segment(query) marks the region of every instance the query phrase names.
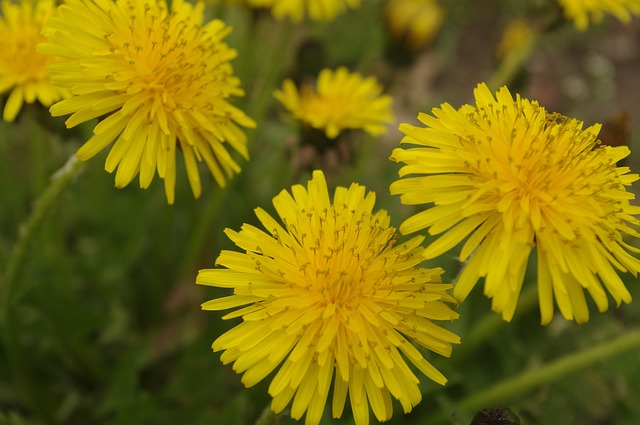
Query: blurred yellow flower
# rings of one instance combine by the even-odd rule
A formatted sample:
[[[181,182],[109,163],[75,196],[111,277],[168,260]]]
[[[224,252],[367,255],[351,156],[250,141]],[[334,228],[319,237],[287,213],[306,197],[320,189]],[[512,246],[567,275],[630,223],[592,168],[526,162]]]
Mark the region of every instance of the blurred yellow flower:
[[[466,105],[458,110],[447,104],[433,110],[432,115],[420,114],[419,119],[427,128],[403,124],[399,127],[406,136],[402,141],[418,147],[394,150],[390,159],[407,164],[399,171],[402,178],[391,184],[391,193],[400,194],[403,204],[433,204],[402,223],[399,230],[405,234],[427,228],[432,235],[443,234],[425,250],[425,258],[437,257],[466,239],[460,251],[460,260],[467,262],[454,288],[454,297],[463,301],[480,278],[484,278],[484,294],[492,299],[492,309],[509,322],[514,314],[530,254],[537,247],[537,281],[542,324],[548,324],[553,316],[554,298],[563,316],[581,323],[588,321],[589,313],[583,290],[587,290],[601,312],[608,308],[607,290],[618,304],[631,302],[631,295],[615,270],[628,271],[635,276],[640,269],[640,262],[635,256],[640,250],[624,241],[623,236],[640,237],[636,228],[640,223],[633,215],[640,213],[640,208],[628,202],[636,197],[625,188],[640,178],[626,167],[616,167],[616,162],[630,154],[627,147],[612,147],[600,145],[596,138],[600,128],[598,124],[583,130],[583,123],[545,110],[534,101],[512,96],[505,86],[494,97],[485,84],[480,84],[475,91],[476,106]]]
[[[312,20],[321,21],[327,21],[332,20],[338,15],[344,13],[349,9],[353,9],[360,6],[361,0],[245,0],[248,5],[255,7],[266,7],[271,9],[273,16],[279,19],[287,18],[295,22],[301,22],[306,15]]]
[[[229,62],[237,53],[221,41],[231,30],[218,19],[202,25],[204,4],[192,5],[181,0],[173,0],[170,11],[164,0],[137,1],[133,0],[67,0],[59,9],[59,14],[50,20],[46,31],[52,42],[40,46],[40,51],[62,57],[64,62],[48,67],[53,82],[71,90],[73,96],[50,107],[53,116],[73,114],[66,122],[68,128],[97,117],[106,116],[94,129],[94,134],[77,152],[78,159],[87,160],[116,140],[106,160],[105,169],[112,173],[116,168],[115,187],[125,187],[139,174],[141,188],[148,188],[156,172],[164,180],[167,199],[170,204],[174,202],[176,159],[176,147],[182,151],[190,184],[195,197],[199,197],[201,190],[198,162],[204,161],[219,185],[224,186],[227,178],[241,170],[228,151],[228,145],[247,159],[246,136],[238,126],[255,127],[254,122],[229,102],[230,97],[244,94]]]
[[[2,3],[2,15],[0,19],[0,37],[3,41],[0,50],[0,94],[12,89],[5,104],[3,112],[3,120],[10,122],[14,121],[24,102],[33,103],[36,99],[43,105],[47,107],[63,97],[67,92],[52,85],[49,76],[45,73],[46,66],[55,61],[54,57],[37,52],[35,47],[45,39],[41,34],[42,29],[55,10],[55,2],[51,0],[21,0],[17,3],[5,0]]]
[[[392,100],[390,96],[382,94],[382,87],[374,77],[363,78],[359,73],[351,73],[345,68],[341,67],[335,71],[328,69],[323,69],[318,76],[316,87],[303,85],[299,92],[293,81],[288,79],[284,81],[282,89],[275,92],[274,96],[291,112],[294,118],[311,127],[325,132],[326,136],[330,139],[336,138],[342,131],[352,129],[361,129],[372,135],[380,135],[387,131],[387,125],[394,120],[391,108]]]
[[[640,0],[558,0],[564,12],[566,18],[574,21],[575,26],[580,30],[584,30],[588,27],[590,19],[594,22],[600,22],[605,14],[613,15],[623,22],[629,22],[633,15],[640,15]]]
[[[506,27],[503,32],[496,54],[498,58],[503,59],[525,49],[529,49],[529,46],[536,36],[536,33],[529,23],[523,19],[517,19],[510,22]]]
[[[450,356],[452,343],[459,343],[459,337],[434,323],[440,320],[449,321],[459,317],[447,304],[455,302],[448,292],[451,285],[439,283],[442,270],[419,267],[423,260],[423,237],[415,237],[403,243],[397,243],[395,229],[389,226],[389,217],[385,211],[373,212],[376,194],[355,183],[348,188],[338,187],[331,202],[323,172],[315,171],[307,187],[295,184],[290,193],[284,190],[273,199],[280,223],[261,208],[254,210],[265,231],[247,224],[238,232],[228,229],[224,232],[244,252],[222,251],[215,263],[227,269],[200,270],[196,283],[233,289],[233,294],[206,302],[201,306],[206,310],[238,309],[226,315],[223,319],[242,317],[243,321],[213,342],[213,351],[225,350],[220,359],[225,365],[234,361],[233,370],[243,374],[242,381],[246,387],[254,386],[282,364],[269,385],[273,412],[280,413],[292,401],[291,416],[298,420],[306,413],[305,424],[316,425],[320,422],[333,379],[333,418],[341,417],[348,394],[356,425],[369,424],[369,404],[379,422],[392,417],[392,397],[399,400],[406,413],[422,399],[418,379],[408,365],[406,359],[430,379],[440,384],[446,384],[446,378],[414,347],[415,343],[444,356]]]
[[[412,50],[418,50],[431,42],[441,27],[444,17],[444,10],[436,0],[389,0],[386,5],[385,10],[385,21],[392,37],[405,43]]]

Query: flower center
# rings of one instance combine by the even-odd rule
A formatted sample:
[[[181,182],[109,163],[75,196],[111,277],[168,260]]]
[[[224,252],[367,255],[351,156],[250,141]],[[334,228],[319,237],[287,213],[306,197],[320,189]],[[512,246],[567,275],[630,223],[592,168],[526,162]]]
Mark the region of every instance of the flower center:
[[[314,282],[307,288],[318,297],[318,302],[328,308],[341,307],[354,311],[360,302],[374,291],[376,282],[369,279],[363,279],[363,275],[368,272],[368,267],[379,254],[387,248],[395,233],[395,229],[381,226],[377,217],[365,212],[354,211],[345,206],[328,209],[318,221],[316,229],[321,229],[310,250],[315,254],[305,275]]]
[[[478,108],[469,113],[468,118],[478,127],[478,134],[473,133],[460,136],[461,143],[466,144],[464,151],[473,152],[466,161],[476,179],[476,184],[481,190],[482,198],[503,214],[504,223],[508,228],[515,229],[531,225],[538,231],[545,220],[562,220],[574,230],[564,233],[569,239],[573,239],[577,226],[564,218],[568,211],[577,212],[576,216],[585,216],[578,210],[591,204],[590,200],[605,188],[617,185],[615,164],[596,140],[597,129],[582,129],[582,122],[556,114],[549,114],[535,103],[529,104],[516,104],[512,111],[498,109],[491,106]],[[515,117],[508,114],[515,110]]]
[[[155,99],[157,109],[159,98],[167,111],[191,109],[196,105],[200,108],[213,108],[212,104],[206,104],[199,99],[206,90],[220,85],[212,84],[228,78],[232,72],[226,62],[235,56],[235,51],[222,46],[217,42],[229,32],[220,21],[213,21],[203,27],[194,17],[200,14],[185,15],[179,10],[168,12],[162,3],[153,6],[129,1],[130,16],[114,28],[121,28],[122,34],[115,32],[103,35],[111,46],[110,53],[118,55],[122,62],[117,71],[110,76],[113,81],[127,81],[126,94],[143,93],[150,101]],[[224,97],[230,93],[221,93]]]
[[[46,75],[45,70],[46,66],[51,62],[51,56],[36,52],[36,46],[41,42],[47,40],[40,33],[41,28],[35,25],[27,24],[23,27],[15,30],[8,34],[4,34],[5,39],[3,43],[2,53],[0,55],[2,58],[2,67],[11,70],[8,73],[17,78],[20,83],[42,79]]]

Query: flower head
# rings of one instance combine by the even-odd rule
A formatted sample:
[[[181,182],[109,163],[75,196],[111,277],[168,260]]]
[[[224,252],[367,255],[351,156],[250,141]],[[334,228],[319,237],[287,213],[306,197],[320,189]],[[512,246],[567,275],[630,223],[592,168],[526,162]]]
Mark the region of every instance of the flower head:
[[[394,227],[389,227],[389,217],[385,211],[373,212],[376,195],[358,184],[337,188],[332,203],[323,173],[317,170],[306,188],[300,185],[293,186],[291,194],[284,190],[272,200],[282,223],[258,207],[256,214],[266,231],[245,224],[240,232],[225,230],[230,239],[245,252],[223,251],[215,263],[227,269],[200,270],[196,283],[234,289],[234,294],[203,303],[205,310],[220,310],[242,307],[226,315],[223,319],[242,317],[243,322],[218,338],[213,344],[214,351],[225,350],[220,359],[226,364],[234,362],[233,370],[243,374],[242,381],[248,388],[260,381],[282,364],[269,386],[273,412],[280,412],[293,400],[291,416],[297,420],[306,413],[306,424],[319,424],[333,379],[333,418],[341,417],[348,393],[356,425],[368,424],[369,404],[378,420],[383,421],[392,417],[392,397],[398,399],[407,413],[421,400],[418,379],[407,364],[406,359],[433,381],[443,385],[447,379],[428,362],[412,342],[444,356],[450,356],[451,344],[460,341],[456,335],[436,325],[433,320],[454,320],[458,315],[447,305],[454,300],[447,292],[451,285],[439,283],[442,270],[421,268],[423,237],[415,237],[404,243],[396,243]]]
[[[530,46],[536,37],[536,32],[532,25],[524,19],[517,19],[510,22],[505,28],[498,46],[497,53],[498,58],[504,59],[510,56],[518,54],[523,51],[530,51]]]
[[[630,302],[631,296],[615,269],[635,274],[640,270],[640,261],[630,254],[640,251],[623,240],[623,235],[640,236],[634,228],[640,223],[633,215],[640,213],[640,208],[629,203],[635,196],[625,188],[639,178],[626,167],[616,167],[616,162],[629,154],[628,148],[603,146],[596,139],[600,124],[584,129],[581,121],[548,112],[534,101],[512,96],[505,86],[495,96],[481,83],[475,91],[476,106],[466,105],[457,110],[447,104],[433,110],[432,115],[420,114],[419,118],[426,128],[403,124],[399,127],[406,136],[402,141],[418,147],[393,150],[392,159],[406,164],[400,171],[401,179],[391,185],[392,194],[400,194],[404,204],[432,204],[400,225],[401,233],[410,233],[427,228],[432,235],[443,234],[424,251],[427,258],[439,256],[465,239],[459,258],[467,263],[454,287],[454,296],[462,302],[480,278],[484,278],[484,293],[492,299],[492,310],[502,313],[504,320],[512,320],[530,255],[536,247],[538,291],[542,322],[549,323],[553,316],[554,298],[563,316],[581,323],[590,317],[583,289],[588,291],[600,311],[608,308],[607,290],[618,304]]]
[[[386,22],[392,37],[403,40],[411,50],[418,50],[428,44],[436,35],[442,24],[444,16],[444,10],[436,0],[389,0],[385,8],[385,16]]]
[[[588,27],[590,18],[594,22],[600,22],[605,14],[613,15],[623,22],[629,22],[633,15],[640,15],[640,1],[636,0],[558,0],[564,12],[566,18],[574,21],[575,26],[580,30],[584,30]]]
[[[41,34],[42,29],[55,10],[55,2],[51,0],[20,0],[17,4],[7,0],[2,0],[2,16],[0,16],[0,37],[2,41],[2,47],[0,51],[0,94],[12,88],[3,111],[3,119],[11,123],[18,114],[24,102],[33,103],[36,99],[43,105],[48,107],[65,95],[66,91],[52,85],[49,76],[45,73],[46,66],[55,61],[54,57],[37,52],[36,46],[46,39]]]
[[[258,0],[245,0],[250,6],[257,7],[267,7],[271,9],[273,16],[279,19],[287,18],[295,22],[301,22],[306,15],[311,19],[317,21],[329,21],[334,19],[338,15],[346,12],[349,8],[354,9],[360,6],[361,0]]]
[[[189,180],[195,197],[200,196],[201,186],[197,163],[204,160],[218,184],[223,187],[227,178],[241,170],[227,150],[227,144],[247,158],[246,137],[238,125],[254,127],[253,121],[229,103],[229,97],[243,94],[229,62],[237,53],[221,41],[231,30],[217,19],[202,26],[204,4],[200,3],[194,6],[181,0],[173,1],[170,10],[164,0],[116,0],[69,0],[60,6],[58,16],[50,20],[46,30],[53,42],[40,46],[41,51],[62,57],[63,61],[48,68],[54,83],[70,89],[73,97],[52,105],[51,112],[54,116],[73,114],[66,122],[68,128],[100,116],[107,116],[93,130],[94,135],[76,152],[79,159],[86,161],[115,140],[104,167],[110,173],[117,169],[115,180],[117,187],[125,187],[139,174],[141,188],[149,187],[156,171],[165,182],[165,193],[170,204],[174,202],[176,147],[182,151]]]
[[[284,81],[283,88],[275,92],[274,96],[292,113],[294,117],[305,125],[324,131],[328,138],[335,139],[342,131],[350,129],[362,129],[372,135],[379,135],[386,132],[386,125],[394,120],[391,108],[392,100],[390,96],[381,94],[383,89],[374,77],[363,78],[359,73],[351,73],[345,68],[341,67],[334,71],[325,68],[319,74],[316,88],[304,84],[299,92],[293,81],[288,79]]]

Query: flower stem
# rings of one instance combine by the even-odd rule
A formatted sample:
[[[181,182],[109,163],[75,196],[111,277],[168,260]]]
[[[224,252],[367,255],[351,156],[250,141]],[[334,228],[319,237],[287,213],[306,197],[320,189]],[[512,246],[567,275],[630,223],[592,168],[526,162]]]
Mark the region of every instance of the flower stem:
[[[504,404],[539,386],[559,379],[586,367],[629,350],[640,347],[640,328],[632,331],[613,339],[579,352],[567,355],[544,366],[524,372],[514,377],[509,377],[486,389],[478,391],[456,404],[457,410],[471,413],[485,407]],[[450,417],[450,412],[441,412],[424,421],[425,425],[446,424]]]
[[[34,208],[25,222],[19,227],[18,238],[8,259],[3,282],[1,282],[2,297],[0,301],[2,324],[2,336],[8,363],[8,370],[12,371],[18,384],[30,400],[31,406],[44,423],[50,424],[54,422],[50,409],[45,402],[41,390],[30,378],[27,365],[25,361],[26,357],[21,352],[18,331],[16,324],[16,309],[20,299],[26,292],[27,285],[18,286],[20,276],[30,247],[34,240],[46,214],[55,202],[82,169],[83,165],[73,155],[61,169],[54,174],[51,182],[34,204]]]
[[[513,53],[504,58],[487,83],[490,90],[496,90],[505,85],[509,85],[513,80],[521,69],[524,67],[534,50],[540,37],[537,33],[531,36],[531,38]]]
[[[271,410],[269,406],[266,406],[259,417],[254,425],[276,425],[280,422],[279,417],[280,419],[280,414],[276,414]]]
[[[247,109],[248,115],[256,121],[258,129],[264,121],[273,98],[272,93],[279,79],[291,39],[292,24],[275,22],[267,16],[268,22],[261,22],[260,27],[264,26],[263,31],[269,31],[270,37],[260,33],[258,39],[269,38],[271,41],[256,60],[262,66],[253,66],[252,71],[259,70],[258,75],[252,75],[253,86],[249,95],[251,101]],[[237,188],[244,173],[230,180],[226,188],[217,190],[215,194],[208,198],[191,233],[179,272],[181,277],[191,273],[193,265],[197,263],[198,256],[212,227],[227,204],[225,199],[233,193],[237,193]],[[256,132],[252,131],[249,135],[249,147],[255,142]],[[249,46],[245,46],[247,52],[252,51]]]

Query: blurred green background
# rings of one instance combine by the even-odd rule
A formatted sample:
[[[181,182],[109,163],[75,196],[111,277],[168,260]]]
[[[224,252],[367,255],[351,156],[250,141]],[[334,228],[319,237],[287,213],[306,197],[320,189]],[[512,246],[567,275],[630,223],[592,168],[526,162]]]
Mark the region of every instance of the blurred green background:
[[[362,7],[327,23],[290,24],[273,21],[268,14],[218,4],[209,6],[210,15],[220,17],[235,29],[226,41],[239,52],[233,66],[248,94],[236,103],[258,121],[258,129],[249,131],[251,160],[224,191],[203,171],[203,197],[193,200],[180,157],[175,206],[167,206],[162,182],[157,178],[148,190],[139,190],[135,182],[123,190],[113,188],[113,176],[102,170],[107,150],[92,159],[44,219],[19,278],[19,303],[17,311],[20,351],[39,406],[17,385],[15,371],[6,366],[6,347],[0,345],[0,424],[148,424],[237,425],[254,424],[269,402],[268,381],[246,390],[230,366],[223,366],[209,347],[214,339],[237,322],[222,322],[221,314],[200,311],[200,303],[223,294],[222,290],[194,285],[198,269],[212,267],[220,250],[232,248],[222,229],[237,229],[245,222],[257,224],[252,210],[259,205],[272,212],[271,199],[281,190],[308,179],[309,171],[297,169],[297,127],[270,95],[284,78],[343,65],[367,75],[376,75],[393,97],[397,121],[380,140],[365,135],[353,141],[355,155],[328,178],[331,185],[363,184],[377,193],[377,207],[388,210],[396,227],[413,211],[389,195],[388,186],[396,178],[398,167],[387,158],[402,136],[396,129],[399,122],[415,123],[417,114],[447,101],[456,107],[471,100],[476,83],[490,80],[500,65],[495,52],[505,26],[515,18],[545,19],[559,13],[553,1],[442,0],[448,15],[435,41],[401,63],[388,53],[393,50],[385,30],[382,0],[364,0]],[[581,33],[569,22],[559,22],[544,33],[524,65],[509,82],[510,88],[550,109],[585,121],[587,125],[604,121],[615,140],[637,149],[627,161],[634,171],[640,170],[640,104],[636,93],[640,93],[640,21],[625,25],[610,19]],[[456,410],[456,403],[508,377],[620,335],[640,324],[638,304],[626,305],[599,315],[591,304],[592,320],[584,326],[558,319],[543,329],[536,307],[521,312],[511,324],[497,322],[486,339],[465,347],[478,323],[492,314],[479,286],[459,309],[462,318],[448,327],[463,337],[451,358],[429,358],[450,380],[444,389],[425,379],[423,402],[406,416],[396,404],[391,424],[425,424],[434,413],[447,411],[448,423],[468,424],[474,413]],[[21,226],[51,178],[89,135],[93,125],[66,131],[62,119],[51,119],[44,107],[26,107],[14,124],[0,123],[0,270],[4,271]],[[640,351],[636,350],[499,403],[515,411],[525,424],[637,425],[640,421]],[[446,268],[445,280],[451,282],[460,266],[452,253],[430,264]],[[635,300],[640,298],[640,284],[631,276],[623,276]],[[350,412],[334,422],[328,408],[322,423],[351,424]],[[296,423],[286,415],[275,419],[282,424]],[[300,55],[302,45],[313,48],[309,55]],[[535,267],[530,267],[529,280],[535,279]]]

